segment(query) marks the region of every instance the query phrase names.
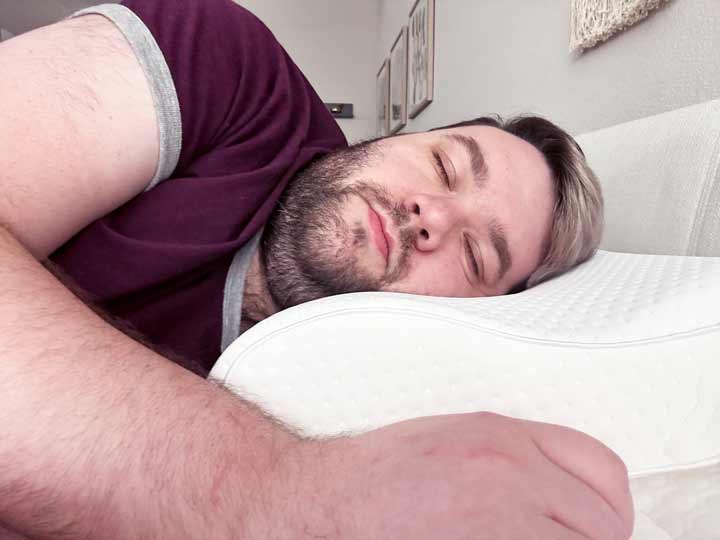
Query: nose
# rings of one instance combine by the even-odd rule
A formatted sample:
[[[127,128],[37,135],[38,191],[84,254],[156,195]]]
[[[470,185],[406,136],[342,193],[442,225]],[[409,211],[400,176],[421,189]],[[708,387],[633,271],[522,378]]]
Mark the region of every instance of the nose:
[[[449,197],[418,194],[406,199],[406,208],[410,211],[411,219],[411,225],[416,233],[415,246],[420,251],[431,251],[438,248],[452,231],[456,229],[462,217],[462,210]]]

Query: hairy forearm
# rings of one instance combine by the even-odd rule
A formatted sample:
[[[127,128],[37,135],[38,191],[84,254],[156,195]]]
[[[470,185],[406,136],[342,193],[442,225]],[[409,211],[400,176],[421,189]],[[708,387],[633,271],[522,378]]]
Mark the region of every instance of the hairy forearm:
[[[85,538],[196,537],[199,532],[212,538],[250,537],[261,533],[257,518],[266,510],[272,495],[267,491],[279,463],[297,447],[298,439],[273,423],[252,406],[175,365],[110,327],[57,282],[6,230],[0,227],[0,504],[0,522],[32,538]]]

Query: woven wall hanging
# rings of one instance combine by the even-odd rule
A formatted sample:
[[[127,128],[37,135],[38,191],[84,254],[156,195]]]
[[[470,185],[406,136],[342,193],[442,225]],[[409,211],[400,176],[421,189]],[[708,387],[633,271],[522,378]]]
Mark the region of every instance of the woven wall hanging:
[[[646,18],[651,11],[656,9],[670,0],[571,0],[571,21],[570,50],[580,53],[585,49],[590,48]]]

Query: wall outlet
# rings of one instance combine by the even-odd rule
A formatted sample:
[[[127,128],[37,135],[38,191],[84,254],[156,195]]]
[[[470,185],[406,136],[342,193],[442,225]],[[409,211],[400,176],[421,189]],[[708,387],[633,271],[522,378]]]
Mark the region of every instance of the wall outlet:
[[[354,118],[353,108],[353,104],[343,103],[324,103],[333,116],[337,118]]]

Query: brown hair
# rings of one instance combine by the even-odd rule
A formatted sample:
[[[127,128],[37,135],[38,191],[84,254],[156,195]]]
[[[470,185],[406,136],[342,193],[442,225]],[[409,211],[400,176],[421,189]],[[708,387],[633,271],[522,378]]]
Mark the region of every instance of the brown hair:
[[[556,182],[556,201],[548,248],[542,263],[529,277],[523,287],[530,287],[560,274],[589,259],[596,251],[602,235],[603,221],[603,200],[599,181],[587,163],[583,152],[572,136],[548,120],[537,116],[518,116],[505,120],[498,116],[487,116],[438,128],[443,129],[482,125],[494,127],[516,136],[531,144],[543,154]]]

